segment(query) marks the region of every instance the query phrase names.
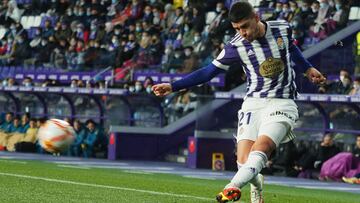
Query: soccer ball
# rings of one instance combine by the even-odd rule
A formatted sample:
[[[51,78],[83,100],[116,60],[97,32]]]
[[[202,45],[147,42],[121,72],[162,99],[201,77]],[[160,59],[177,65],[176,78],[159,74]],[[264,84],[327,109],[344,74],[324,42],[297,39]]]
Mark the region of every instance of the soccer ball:
[[[56,119],[50,119],[45,122],[39,129],[38,134],[38,138],[40,146],[45,150],[51,153],[57,153],[65,151],[72,143],[74,140],[74,136],[75,132],[71,125],[67,122],[62,120]]]

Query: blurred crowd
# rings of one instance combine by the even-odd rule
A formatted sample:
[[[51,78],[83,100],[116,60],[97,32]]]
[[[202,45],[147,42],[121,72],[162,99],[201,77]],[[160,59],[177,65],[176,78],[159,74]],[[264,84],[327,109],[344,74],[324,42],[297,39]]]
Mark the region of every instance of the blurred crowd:
[[[126,77],[126,73],[129,69],[152,70],[170,73],[187,73],[203,65],[210,63],[234,33],[230,22],[227,17],[229,7],[232,1],[226,0],[191,1],[177,0],[120,0],[116,1],[106,0],[69,0],[49,1],[39,0],[25,1],[3,0],[0,7],[0,23],[6,31],[0,42],[0,66],[50,66],[65,70],[87,70],[102,69],[109,66],[114,66],[120,72],[119,77]],[[352,0],[305,0],[301,1],[275,0],[260,0],[259,10],[264,9],[272,15],[262,15],[263,20],[286,20],[293,26],[293,36],[300,47],[306,40],[308,45],[325,38],[337,30],[346,26],[350,7]],[[42,22],[40,26],[24,29],[20,19],[25,16],[41,16]]]
[[[6,151],[29,152],[33,152],[46,153],[41,147],[38,142],[38,129],[43,125],[47,118],[32,118],[29,113],[25,113],[22,116],[16,115],[12,112],[8,112],[1,117],[0,127],[0,151],[6,150]],[[73,120],[66,118],[64,120],[73,126],[75,133],[75,140],[66,152],[63,153],[64,155],[88,157],[95,157],[96,153],[103,153],[102,157],[105,157],[107,144],[107,137],[101,126],[91,119],[87,120],[83,123],[78,119]]]

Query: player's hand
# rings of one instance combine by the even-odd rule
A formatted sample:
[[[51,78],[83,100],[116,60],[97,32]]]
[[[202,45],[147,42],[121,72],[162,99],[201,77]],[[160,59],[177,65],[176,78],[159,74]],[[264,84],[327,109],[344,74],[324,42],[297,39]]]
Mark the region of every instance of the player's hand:
[[[324,84],[326,81],[326,79],[316,68],[312,67],[308,69],[305,74],[308,79],[313,83],[318,84]]]
[[[158,96],[162,97],[167,95],[171,93],[172,93],[172,88],[171,84],[167,83],[160,83],[162,84],[157,84],[153,86],[152,85],[152,90],[156,96]]]

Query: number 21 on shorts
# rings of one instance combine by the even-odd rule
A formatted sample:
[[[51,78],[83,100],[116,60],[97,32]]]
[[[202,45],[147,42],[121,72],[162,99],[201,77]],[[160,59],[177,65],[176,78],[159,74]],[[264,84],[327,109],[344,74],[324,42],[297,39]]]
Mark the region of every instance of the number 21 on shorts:
[[[242,126],[244,123],[244,125],[248,125],[250,123],[251,117],[251,112],[243,112],[241,111],[238,116],[239,121],[238,122],[238,127]]]

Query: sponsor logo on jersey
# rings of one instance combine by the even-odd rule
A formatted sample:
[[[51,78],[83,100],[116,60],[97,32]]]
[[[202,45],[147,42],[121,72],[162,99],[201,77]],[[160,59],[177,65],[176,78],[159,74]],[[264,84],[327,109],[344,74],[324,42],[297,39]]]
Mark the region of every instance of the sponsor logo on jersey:
[[[269,57],[260,65],[260,74],[264,77],[268,78],[272,78],[277,76],[284,71],[284,64],[282,60],[277,58]]]
[[[285,112],[281,111],[276,111],[271,113],[270,112],[270,116],[284,116],[293,121],[295,121],[295,117],[294,119],[292,116]]]

